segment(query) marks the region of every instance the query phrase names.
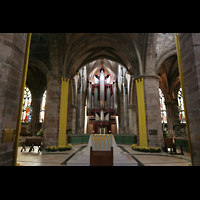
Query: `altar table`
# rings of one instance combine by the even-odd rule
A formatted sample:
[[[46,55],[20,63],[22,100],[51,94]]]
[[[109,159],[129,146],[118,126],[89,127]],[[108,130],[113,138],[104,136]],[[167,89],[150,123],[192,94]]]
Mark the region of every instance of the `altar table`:
[[[92,134],[90,137],[87,147],[84,153],[82,154],[86,155],[90,155],[90,148],[92,145],[92,149],[95,150],[103,151],[104,150],[106,151],[111,150],[111,145],[113,148],[113,155],[116,156],[121,156],[121,154],[118,148],[114,138],[112,134]]]

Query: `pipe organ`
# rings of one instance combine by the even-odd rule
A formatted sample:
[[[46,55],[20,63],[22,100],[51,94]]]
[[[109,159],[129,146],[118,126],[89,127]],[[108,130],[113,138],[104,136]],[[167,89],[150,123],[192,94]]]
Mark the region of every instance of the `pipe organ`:
[[[98,74],[94,74],[94,84],[89,80],[88,79],[87,86],[87,116],[89,116],[89,124],[93,124],[93,133],[103,133],[101,134],[108,133],[106,134],[111,133],[111,124],[116,124],[115,118],[118,114],[117,92],[117,84],[115,80],[111,85],[111,79],[110,74],[105,74],[105,70],[103,66],[103,64],[100,69],[100,72],[98,76]]]

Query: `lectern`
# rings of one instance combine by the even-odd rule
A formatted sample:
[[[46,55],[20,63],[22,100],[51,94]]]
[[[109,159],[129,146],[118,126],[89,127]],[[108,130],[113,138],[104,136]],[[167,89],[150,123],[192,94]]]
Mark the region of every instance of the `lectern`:
[[[113,151],[112,142],[113,136],[109,134],[102,134],[104,135],[98,134],[93,134],[92,136],[91,134],[91,138],[90,155],[90,166],[113,166]]]

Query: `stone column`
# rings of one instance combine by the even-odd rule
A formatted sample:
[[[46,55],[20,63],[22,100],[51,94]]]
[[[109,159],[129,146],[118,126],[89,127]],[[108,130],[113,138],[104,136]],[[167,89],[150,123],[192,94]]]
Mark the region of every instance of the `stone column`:
[[[24,60],[27,35],[26,33],[0,33],[0,166],[3,165],[11,166],[13,161],[13,155],[14,151],[13,147],[15,142],[16,127],[17,125],[20,96],[23,69],[24,65]],[[2,143],[2,137],[3,129],[15,129],[14,140],[11,142]]]
[[[85,111],[85,99],[86,91],[85,78],[83,72],[83,70],[79,70],[79,75],[80,75],[78,83],[78,88],[77,99],[76,116],[76,134],[84,134],[84,127]]]
[[[170,101],[169,99],[169,101],[165,100],[166,109],[167,115],[167,119],[168,133],[172,138],[174,141],[175,134],[174,136],[173,125],[174,118],[173,113],[174,101]]]
[[[67,122],[67,126],[68,134],[75,134],[76,128],[76,112],[77,104],[75,96],[76,97],[77,90],[76,92],[75,82],[74,78],[72,80],[71,78],[69,84],[70,84],[69,88],[68,105],[68,111]]]
[[[159,96],[159,77],[154,75],[150,76],[146,75],[148,76],[143,76],[144,80],[144,90],[145,104],[146,116],[147,134],[149,146],[152,146],[163,147],[163,137],[161,119],[160,109]],[[155,133],[154,131],[152,132],[151,130],[155,130]],[[157,134],[156,132],[157,130]]]
[[[126,84],[127,84],[127,81],[125,81],[125,84],[123,86],[124,88],[123,97],[124,113],[124,134],[130,134],[129,129],[129,114],[128,110],[129,112],[128,107],[128,89]]]
[[[38,97],[33,97],[32,100],[32,104],[31,106],[33,107],[32,116],[31,122],[29,124],[28,128],[28,132],[32,132],[34,136],[35,135],[36,135],[39,129],[39,120],[40,110],[40,106],[42,101],[42,97],[36,98]]]
[[[177,125],[180,124],[179,119],[179,114],[178,103],[177,99],[173,99],[172,115],[173,117],[173,125]]]
[[[75,134],[76,130],[76,111],[77,105],[73,104],[69,105],[71,104],[67,105],[69,106],[68,112],[67,123],[67,129],[71,129],[71,132],[67,133],[70,134]]]
[[[137,125],[136,118],[137,120],[136,111],[136,106],[132,104],[129,104],[128,106],[129,112],[128,110],[129,116],[129,134],[137,134]]]
[[[183,74],[185,89],[185,93],[187,109],[188,122],[190,133],[191,145],[194,164],[196,166],[200,166],[200,111],[200,33],[179,33],[180,46],[182,66]]]
[[[126,74],[126,69],[122,68],[121,69],[121,82],[118,83],[118,87],[121,87],[117,89],[119,94],[118,96],[120,99],[120,103],[118,104],[120,112],[119,113],[119,133],[122,134],[129,134],[129,118],[128,101],[128,93],[127,82],[125,74]]]
[[[52,76],[48,75],[47,78],[47,93],[45,110],[45,114],[44,127],[43,136],[44,144],[45,146],[50,145],[58,145],[59,124],[60,112],[60,106],[61,86],[61,78],[57,76]]]
[[[130,85],[129,96],[128,112],[129,114],[129,133],[132,134],[137,134],[137,115],[136,111],[137,113],[136,102],[136,91],[135,87],[134,78],[132,75],[131,77]]]
[[[124,133],[126,134],[130,134],[129,129],[129,120],[128,105],[128,92],[127,81],[126,76],[126,72],[125,70],[124,77],[124,83],[123,85],[124,89],[123,96],[124,112],[124,120],[125,118],[124,123]]]
[[[124,103],[123,99],[124,101],[123,95],[124,91],[122,90],[124,89],[122,84],[120,85],[121,89],[119,90],[118,88],[118,92],[119,96],[118,94],[119,99],[118,103],[119,111],[118,116],[119,114],[119,134],[124,134]]]
[[[81,134],[81,118],[82,108],[81,110],[82,104],[82,95],[78,90],[77,101],[78,103],[76,109],[76,134]],[[78,89],[79,91],[80,87],[80,85]]]

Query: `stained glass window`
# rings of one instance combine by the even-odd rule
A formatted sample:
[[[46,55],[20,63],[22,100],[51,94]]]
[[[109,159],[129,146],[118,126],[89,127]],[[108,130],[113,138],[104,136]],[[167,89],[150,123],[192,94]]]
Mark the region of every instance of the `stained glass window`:
[[[159,87],[159,94],[160,104],[161,118],[161,122],[164,123],[162,122],[167,123],[167,116],[166,111],[165,100],[164,95],[161,89]]]
[[[31,104],[32,100],[32,96],[30,91],[28,87],[26,85],[25,88],[24,95],[23,104],[22,113],[21,122],[25,122],[26,123],[31,122],[32,110]]]
[[[44,120],[45,109],[46,99],[46,89],[45,92],[43,94],[42,103],[41,101],[40,112],[39,121],[41,124]]]
[[[181,87],[178,91],[177,100],[178,100],[178,104],[179,108],[178,106],[179,110],[179,119],[180,123],[186,123],[185,118],[184,105],[182,95],[182,89]]]

